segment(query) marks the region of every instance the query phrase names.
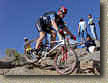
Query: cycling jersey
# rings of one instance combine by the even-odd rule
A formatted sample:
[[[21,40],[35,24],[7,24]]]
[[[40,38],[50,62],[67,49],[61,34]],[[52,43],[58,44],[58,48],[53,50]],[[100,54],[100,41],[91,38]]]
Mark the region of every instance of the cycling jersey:
[[[54,11],[50,12],[47,12],[42,15],[44,16],[41,16],[38,20],[36,25],[39,32],[43,31],[44,32],[48,32],[49,34],[50,30],[54,30],[54,28],[52,28],[51,20],[52,21],[53,19],[56,23],[59,29],[62,28],[66,27],[65,26],[65,24],[62,18],[59,17],[56,13],[57,12],[52,12]]]

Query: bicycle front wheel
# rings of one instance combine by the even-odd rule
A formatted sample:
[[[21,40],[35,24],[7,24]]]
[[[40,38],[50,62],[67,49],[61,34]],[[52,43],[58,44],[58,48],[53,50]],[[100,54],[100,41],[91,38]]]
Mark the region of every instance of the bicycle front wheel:
[[[78,61],[78,60],[77,56],[75,52],[72,48],[73,47],[67,48],[64,47],[66,46],[61,46],[58,51],[56,55],[55,59],[54,63],[55,61],[55,66],[56,70],[59,74],[64,75],[71,74],[75,69],[76,65]]]

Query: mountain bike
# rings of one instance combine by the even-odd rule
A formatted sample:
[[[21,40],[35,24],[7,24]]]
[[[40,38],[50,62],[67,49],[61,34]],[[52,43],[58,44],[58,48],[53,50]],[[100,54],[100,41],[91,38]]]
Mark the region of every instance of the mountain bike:
[[[40,59],[37,59],[37,55],[35,53],[35,49],[33,52],[32,50],[30,54],[25,54],[25,56],[26,60],[30,63],[39,63],[46,59],[48,55],[49,57],[52,53],[53,52],[55,51],[56,53],[55,52],[54,62],[54,66],[56,70],[58,73],[63,75],[72,73],[74,70],[77,64],[78,60],[78,59],[77,55],[72,46],[70,43],[70,38],[67,38],[66,35],[68,34],[64,33],[65,32],[61,30],[59,33],[60,33],[63,39],[61,40],[55,41],[51,41],[50,44],[52,43],[56,44],[55,46],[50,49],[49,47],[48,49],[48,42],[43,45],[44,44],[40,45],[40,51],[38,52],[38,56],[40,56]]]

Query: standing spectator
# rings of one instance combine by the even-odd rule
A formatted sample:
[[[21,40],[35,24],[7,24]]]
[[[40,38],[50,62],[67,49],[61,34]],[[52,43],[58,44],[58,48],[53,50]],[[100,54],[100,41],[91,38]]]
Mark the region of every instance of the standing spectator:
[[[94,39],[96,40],[97,38],[96,29],[95,24],[93,20],[93,18],[91,14],[89,14],[88,17],[89,20],[88,23],[90,27],[90,29]]]
[[[78,26],[78,36],[81,36],[81,41],[85,40],[84,37],[84,33],[87,32],[86,23],[83,18],[81,18],[79,23]]]

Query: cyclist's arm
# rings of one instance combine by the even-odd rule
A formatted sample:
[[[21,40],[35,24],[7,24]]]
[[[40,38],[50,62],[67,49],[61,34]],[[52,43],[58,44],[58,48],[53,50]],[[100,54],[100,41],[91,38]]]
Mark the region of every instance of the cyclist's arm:
[[[69,30],[65,22],[63,20],[63,27],[62,25],[63,29],[67,32],[68,36],[69,34],[72,38],[73,36],[73,35]]]
[[[58,31],[58,27],[55,21],[56,17],[55,19],[55,15],[51,14],[53,15],[50,15],[52,27],[57,31]]]
[[[67,27],[64,27],[64,30],[68,33],[66,34],[70,35],[71,38],[75,40],[76,40],[75,34],[74,36],[70,31],[69,31]]]
[[[73,35],[65,25],[64,29],[67,33],[69,35],[72,37]]]
[[[51,20],[51,23],[53,27],[56,31],[58,31],[58,27],[55,21],[53,20]]]

